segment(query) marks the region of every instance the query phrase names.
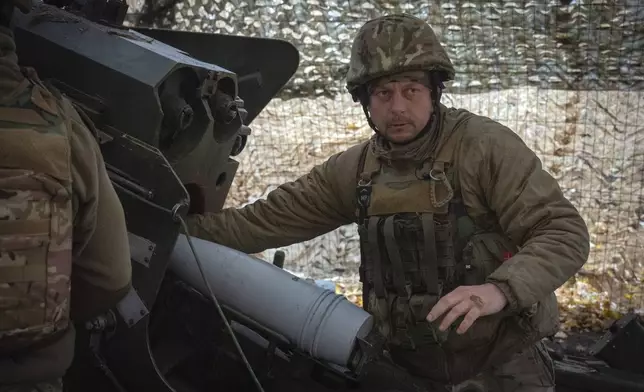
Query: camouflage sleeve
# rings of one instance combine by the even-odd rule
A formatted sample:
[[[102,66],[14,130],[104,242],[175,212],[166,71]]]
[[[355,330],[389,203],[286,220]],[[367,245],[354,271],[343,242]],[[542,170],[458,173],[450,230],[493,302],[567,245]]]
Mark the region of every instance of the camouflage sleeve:
[[[72,273],[72,317],[77,321],[86,320],[103,312],[116,304],[129,291],[131,279],[131,266],[126,224],[123,208],[107,175],[102,156],[96,139],[66,100],[63,105],[72,120],[70,135],[75,218],[74,227],[74,247],[75,255]]]
[[[191,235],[201,238],[248,253],[255,253],[308,240],[333,230],[338,227],[355,221],[355,204],[353,199],[359,150],[356,146],[342,153],[334,155],[322,164],[316,166],[308,173],[295,181],[283,184],[268,194],[266,200],[259,200],[240,209],[229,208],[217,213],[207,213],[203,215],[193,215],[189,217],[188,224]]]
[[[479,136],[473,141],[463,144],[461,153],[469,162],[464,173],[466,177],[461,179],[464,197],[468,194],[472,200],[477,199],[488,207],[497,218],[501,227],[514,243],[520,247],[520,251],[504,263],[488,277],[488,281],[497,285],[508,298],[509,308],[514,310],[529,306],[541,300],[554,291],[577,272],[586,261],[589,253],[589,235],[586,224],[576,209],[564,196],[556,180],[543,169],[541,162],[533,151],[511,130],[491,120],[482,120],[477,125]]]

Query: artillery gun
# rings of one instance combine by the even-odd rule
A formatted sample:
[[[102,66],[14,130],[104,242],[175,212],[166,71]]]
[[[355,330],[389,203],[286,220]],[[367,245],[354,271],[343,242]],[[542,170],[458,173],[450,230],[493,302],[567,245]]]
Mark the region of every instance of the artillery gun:
[[[64,381],[70,392],[90,390],[108,392],[139,391],[247,391],[306,390],[319,391],[355,389],[366,385],[359,379],[382,351],[371,315],[337,294],[300,279],[272,264],[222,246],[181,234],[187,227],[184,220],[189,212],[216,212],[222,208],[239,164],[233,158],[242,152],[251,133],[249,125],[296,71],[300,55],[291,44],[279,40],[212,34],[198,34],[149,29],[130,29],[122,25],[128,6],[123,0],[49,0],[35,6],[29,13],[13,13],[14,33],[21,65],[34,67],[44,81],[66,95],[85,118],[91,120],[110,178],[123,205],[127,223],[133,273],[132,290],[115,308],[93,320],[77,326],[76,358]],[[395,380],[394,385],[403,385],[407,381]],[[408,390],[421,390],[410,383]]]
[[[233,158],[243,151],[251,133],[250,124],[295,72],[299,62],[298,50],[282,40],[144,28],[127,28],[122,25],[128,7],[124,0],[47,0],[27,14],[14,13],[15,36],[21,65],[36,67],[40,76],[71,99],[80,112],[91,120],[113,184],[123,204],[127,221],[133,272],[133,289],[113,310],[77,328],[76,359],[65,380],[69,392],[92,390],[99,392],[150,391],[166,392],[307,390],[312,391],[431,391],[432,387],[412,378],[382,357],[381,342],[370,315],[335,294],[301,280],[282,270],[279,259],[273,265],[224,247],[180,234],[188,212],[215,212],[222,208],[239,163]],[[612,376],[585,359],[573,359],[556,356],[559,391],[644,391],[637,369],[627,369]],[[630,318],[612,332],[624,342],[624,329],[633,337],[643,335]],[[610,336],[599,343],[598,353],[614,346]],[[619,347],[641,348],[644,343],[628,340]],[[613,353],[611,363],[618,368],[622,365]]]

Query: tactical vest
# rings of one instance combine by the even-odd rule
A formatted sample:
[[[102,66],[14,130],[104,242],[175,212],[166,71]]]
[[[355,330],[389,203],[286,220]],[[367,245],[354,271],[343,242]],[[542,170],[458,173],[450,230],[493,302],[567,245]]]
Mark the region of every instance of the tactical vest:
[[[0,354],[5,355],[47,343],[63,333],[69,326],[70,279],[72,263],[72,234],[73,222],[70,145],[67,132],[70,128],[69,119],[61,114],[64,110],[38,80],[25,79],[15,95],[0,101]]]
[[[461,198],[453,157],[462,136],[457,125],[434,159],[412,170],[397,170],[380,164],[366,145],[360,159],[356,195],[361,252],[360,278],[363,285],[363,301],[365,309],[374,315],[377,327],[389,342],[389,349],[393,357],[415,375],[443,382],[459,382],[474,375],[479,369],[492,361],[501,360],[530,339],[529,334],[519,317],[502,325],[501,321],[511,316],[502,313],[478,319],[463,336],[454,332],[462,320],[462,316],[445,332],[439,331],[440,320],[430,324],[425,318],[440,297],[462,285],[476,285],[485,283],[485,278],[518,250],[497,226],[477,223],[469,217]]]

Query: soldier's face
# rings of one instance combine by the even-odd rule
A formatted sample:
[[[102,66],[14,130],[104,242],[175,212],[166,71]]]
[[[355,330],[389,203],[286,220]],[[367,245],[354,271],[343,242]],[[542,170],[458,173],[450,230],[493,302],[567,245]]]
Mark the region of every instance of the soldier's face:
[[[411,73],[392,77],[388,77],[374,83],[370,89],[370,98],[369,111],[373,122],[381,135],[393,143],[405,143],[414,139],[422,130],[430,119],[433,108],[429,87],[422,73],[415,74]]]

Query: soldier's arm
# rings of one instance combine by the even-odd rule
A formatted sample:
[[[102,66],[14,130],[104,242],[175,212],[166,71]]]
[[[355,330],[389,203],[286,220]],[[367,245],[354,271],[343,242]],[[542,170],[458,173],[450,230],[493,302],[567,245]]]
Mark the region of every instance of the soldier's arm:
[[[576,209],[564,196],[556,180],[543,169],[541,162],[536,155],[514,132],[491,120],[482,120],[479,127],[481,134],[465,148],[472,161],[469,167],[468,179],[463,181],[476,185],[466,185],[464,192],[479,194],[498,219],[502,229],[520,247],[520,251],[504,263],[488,277],[488,281],[497,285],[508,298],[508,308],[515,309],[530,306],[554,291],[577,272],[586,261],[589,253],[589,235],[586,224]]]
[[[94,136],[82,122],[76,113],[67,105],[68,110],[73,118],[70,136],[75,215],[74,236],[74,265],[72,271],[72,300],[71,304],[72,318],[76,321],[86,320],[100,314],[116,304],[129,290],[131,282],[131,265],[126,223],[123,208],[108,177],[97,141]]]
[[[333,156],[323,163],[314,167],[310,172],[294,181],[286,183],[269,193],[265,200],[259,200],[242,208],[229,208],[217,213],[196,214],[189,217],[188,224],[191,235],[248,253],[257,253],[265,250],[308,240],[333,230],[338,227],[355,221],[355,205],[352,197],[355,193],[355,183],[357,163],[359,156],[358,146]]]

